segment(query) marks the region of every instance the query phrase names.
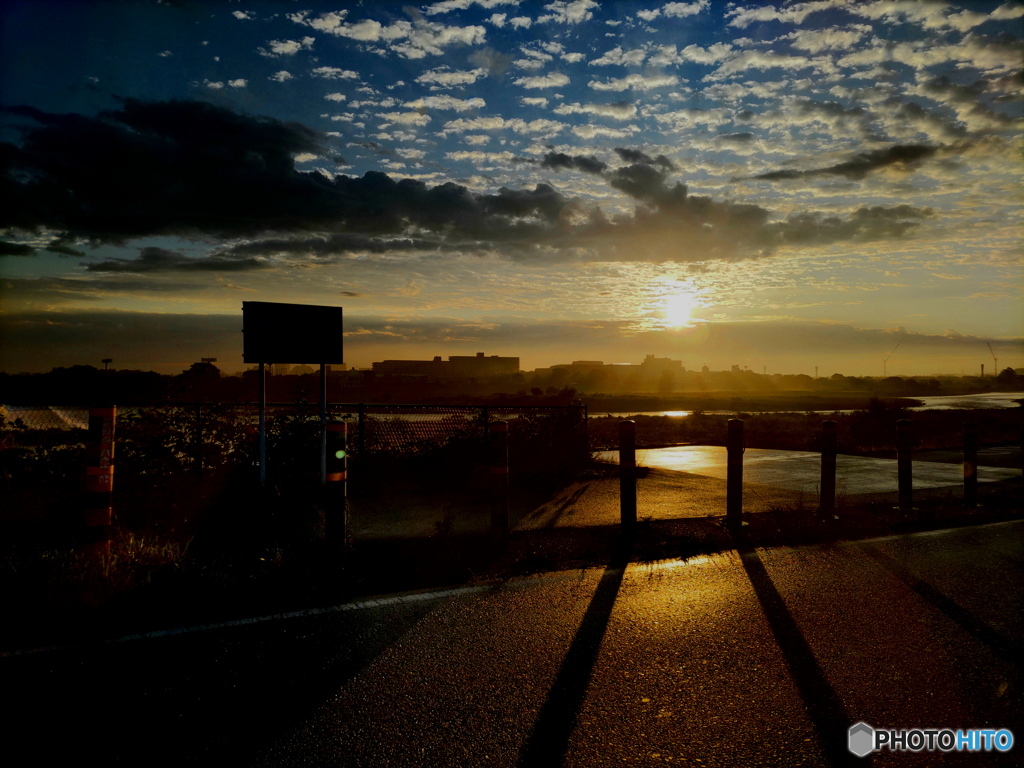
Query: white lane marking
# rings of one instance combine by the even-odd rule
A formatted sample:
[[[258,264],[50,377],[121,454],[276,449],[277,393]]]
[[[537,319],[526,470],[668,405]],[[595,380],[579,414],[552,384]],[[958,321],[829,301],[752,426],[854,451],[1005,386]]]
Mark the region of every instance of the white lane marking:
[[[368,599],[355,602],[206,624],[158,630],[95,641],[0,652],[0,658],[16,657],[142,640],[176,636],[214,630],[265,623],[276,621],[400,605],[479,593],[505,587],[527,586],[532,583],[564,580],[570,578],[584,579],[587,571],[604,570],[607,566],[597,565],[583,568],[528,575],[504,581],[430,592],[414,592]],[[845,547],[860,544],[948,534],[970,529],[989,528],[1023,524],[1023,520],[1009,520],[971,526],[964,526],[838,542],[834,545]],[[724,550],[720,552],[681,559],[674,559],[645,563],[629,563],[629,569],[663,570],[707,563],[717,555],[726,555],[735,550]],[[770,549],[793,550],[819,547],[818,543],[792,547],[773,547]]]
[[[259,624],[275,621],[407,604],[482,592],[493,589],[495,585],[490,584],[429,592],[410,593],[369,599],[356,602],[239,619],[221,622],[165,629],[88,642],[47,646],[24,650],[0,651],[0,658],[67,650],[141,640],[176,636],[206,631]]]

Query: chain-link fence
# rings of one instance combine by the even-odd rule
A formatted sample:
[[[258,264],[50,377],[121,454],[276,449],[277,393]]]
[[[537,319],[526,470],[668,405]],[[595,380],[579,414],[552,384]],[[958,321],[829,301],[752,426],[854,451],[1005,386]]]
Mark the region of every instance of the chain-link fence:
[[[513,480],[522,482],[553,473],[569,474],[588,459],[586,411],[585,407],[516,407],[504,406],[328,404],[327,420],[348,422],[349,452],[353,461],[350,488],[356,493],[369,493],[394,474],[442,476],[455,480],[470,478],[484,459],[490,421],[505,420],[509,425],[509,457]],[[202,504],[205,497],[232,483],[247,485],[258,481],[259,408],[254,404],[222,403],[118,404],[115,434],[115,505],[139,507],[136,514],[151,516],[170,507]],[[89,409],[82,407],[0,405],[0,490],[28,516],[64,503],[73,505],[73,496],[82,490]],[[319,484],[321,412],[317,403],[267,404],[267,483],[283,492],[315,488]]]

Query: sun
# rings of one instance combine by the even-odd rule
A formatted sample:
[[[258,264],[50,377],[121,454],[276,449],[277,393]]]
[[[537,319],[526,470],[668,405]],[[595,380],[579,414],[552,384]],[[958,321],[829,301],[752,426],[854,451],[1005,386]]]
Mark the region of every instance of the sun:
[[[665,297],[662,311],[666,324],[670,327],[684,327],[691,324],[693,311],[701,306],[699,299],[691,293],[680,293]]]

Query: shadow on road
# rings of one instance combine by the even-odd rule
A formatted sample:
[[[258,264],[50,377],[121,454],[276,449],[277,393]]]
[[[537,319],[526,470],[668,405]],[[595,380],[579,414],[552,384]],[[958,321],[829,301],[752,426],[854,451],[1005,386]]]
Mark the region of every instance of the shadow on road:
[[[521,750],[518,765],[522,768],[555,768],[563,763],[593,671],[601,644],[621,585],[632,548],[632,542],[626,542],[603,574],[530,735]]]
[[[742,564],[789,669],[810,718],[814,725],[829,766],[870,766],[870,758],[855,758],[847,749],[847,730],[852,724],[839,698],[828,682],[823,671],[754,548],[749,545],[738,547]]]
[[[860,543],[858,548],[921,597],[942,612],[968,633],[985,644],[1006,661],[1018,667],[1024,666],[1024,647],[1020,642],[1008,637],[989,626],[964,609],[956,602],[929,584],[921,580],[899,562],[870,544]]]

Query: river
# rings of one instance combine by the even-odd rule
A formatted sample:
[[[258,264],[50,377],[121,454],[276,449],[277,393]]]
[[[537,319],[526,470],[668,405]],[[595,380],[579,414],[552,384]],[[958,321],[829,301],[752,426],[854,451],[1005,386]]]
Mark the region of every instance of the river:
[[[1024,399],[1024,392],[991,392],[962,395],[924,396],[911,398],[921,401],[923,405],[911,407],[910,411],[972,409],[1011,408],[1021,407],[1014,401]],[[656,411],[592,412],[591,417],[611,416],[618,418],[626,418],[633,415],[683,417],[693,415],[691,410],[660,410]],[[839,410],[831,409],[807,411],[803,409],[794,409],[799,411],[825,414],[834,413],[853,413],[853,410]],[[704,413],[724,415],[738,413],[738,411],[722,409],[704,411]]]

